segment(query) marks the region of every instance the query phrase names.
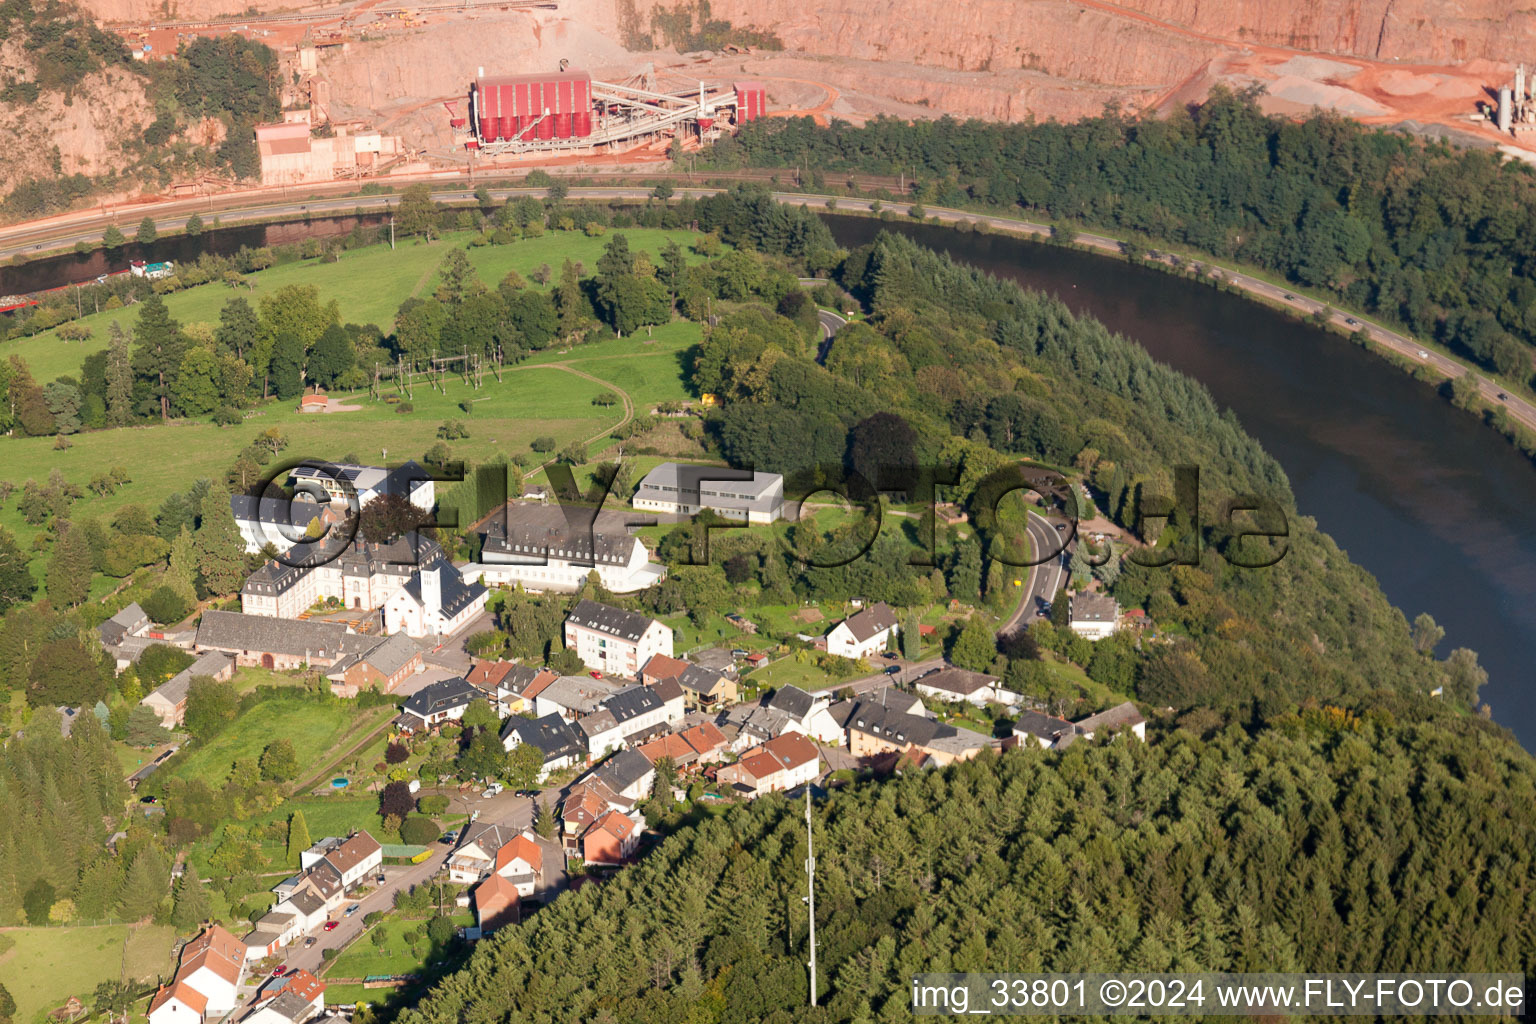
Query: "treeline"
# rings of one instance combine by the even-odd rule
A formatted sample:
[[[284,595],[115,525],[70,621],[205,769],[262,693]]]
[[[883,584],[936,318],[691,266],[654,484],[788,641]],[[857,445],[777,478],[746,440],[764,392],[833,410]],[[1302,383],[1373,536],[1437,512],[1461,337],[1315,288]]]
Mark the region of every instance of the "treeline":
[[[912,123],[880,117],[859,128],[840,121],[821,128],[808,119],[763,119],[711,148],[709,162],[717,167],[811,165],[820,179],[847,171],[911,175],[916,199],[950,205],[978,203],[1123,231],[1259,266],[1451,345],[1485,367],[1527,382],[1532,372],[1530,345],[1536,344],[1536,185],[1529,167],[1488,150],[1462,150],[1320,113],[1300,122],[1261,114],[1251,93],[1235,94],[1218,87],[1197,109],[1178,108],[1166,118],[1135,116],[1116,110],[1076,123],[1001,124],[946,118]]]
[[[108,919],[137,920],[153,914],[169,892],[171,861],[151,832],[141,824],[132,824],[110,849],[108,836],[117,829],[127,791],[117,757],[97,716],[87,707],[73,720],[69,738],[61,738],[57,714],[37,714],[24,736],[11,738],[0,760],[0,797],[7,811],[7,827],[0,832],[0,923],[39,925]]]
[[[1476,721],[1441,714],[1412,725],[1388,709],[1363,718],[1321,707],[1284,716],[1250,735],[1232,727],[1205,741],[1183,729],[1152,743],[1084,743],[1058,755],[1022,751],[836,792],[816,813],[817,1009],[808,1008],[804,806],[775,796],[731,808],[681,830],[611,881],[569,894],[479,945],[469,963],[397,1018],[405,1024],[505,1019],[733,1022],[861,1022],[906,1019],[911,1013],[911,977],[922,972],[1415,971],[1440,962],[1471,971],[1526,971],[1536,965],[1532,800],[1536,777],[1529,755]]]

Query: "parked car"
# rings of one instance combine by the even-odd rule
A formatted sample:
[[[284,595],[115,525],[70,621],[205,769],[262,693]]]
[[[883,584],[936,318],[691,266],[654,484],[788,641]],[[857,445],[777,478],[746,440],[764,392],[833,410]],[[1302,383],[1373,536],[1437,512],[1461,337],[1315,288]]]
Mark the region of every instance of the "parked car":
[[[382,872],[376,876],[376,884],[380,885],[384,885],[386,882],[386,875]]]
[[[286,965],[280,965],[272,970],[272,977],[282,977],[287,970]]]
[[[360,905],[355,903],[346,908],[346,909],[343,915],[349,917],[353,915],[360,909]]]
[[[1503,392],[1498,392],[1497,399],[1502,402],[1507,400],[1507,394]]]
[[[145,804],[155,804],[158,800],[157,796],[151,794],[140,798],[140,803]]]
[[[1416,352],[1419,359],[1427,359],[1428,355],[1427,351],[1420,349]]]
[[[334,930],[338,927],[340,922],[335,920],[328,920],[324,926],[324,930],[328,932]]]
[[[595,679],[602,679],[602,674],[600,671],[592,670],[588,672],[590,676]]]
[[[1296,296],[1291,293],[1285,293],[1284,297],[1286,301],[1296,301]]]
[[[499,783],[494,783],[486,787],[481,798],[491,798],[499,795],[504,791],[504,787]]]
[[[901,670],[900,666],[894,665],[884,668],[884,674],[891,675],[898,674]]]
[[[1347,317],[1346,320],[1346,324],[1350,326],[1358,326],[1359,321],[1353,318]]]
[[[304,948],[309,948],[315,945],[317,941],[317,938],[313,936],[306,937],[304,944]]]
[[[534,790],[517,790],[514,795],[519,798],[532,798],[538,796],[538,791]]]

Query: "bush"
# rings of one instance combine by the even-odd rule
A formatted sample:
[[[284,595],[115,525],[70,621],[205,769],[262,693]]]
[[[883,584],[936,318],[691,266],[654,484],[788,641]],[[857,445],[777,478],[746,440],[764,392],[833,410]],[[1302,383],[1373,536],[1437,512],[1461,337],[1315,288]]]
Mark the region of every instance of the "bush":
[[[393,742],[386,747],[385,754],[385,761],[389,764],[393,765],[402,763],[409,758],[409,750],[404,744]]]
[[[213,413],[212,422],[219,426],[230,426],[237,425],[243,422],[243,416],[238,410],[228,407],[223,407]]]
[[[384,919],[385,915],[383,911],[373,911],[366,914],[363,919],[365,926],[371,927],[375,925],[380,921]]]
[[[414,408],[412,402],[399,402],[394,409],[397,414],[408,414],[413,412]]]
[[[327,948],[322,950],[321,955],[322,961],[329,962],[335,958],[338,954],[338,950],[333,948]]]
[[[427,929],[428,936],[435,945],[443,946],[454,936],[455,928],[450,918],[438,916],[433,918],[428,922]]]
[[[420,813],[429,816],[434,816],[446,813],[449,807],[449,799],[446,795],[438,794],[420,796],[417,801],[417,806]]]
[[[557,442],[552,436],[545,435],[541,435],[534,438],[530,443],[530,447],[534,452],[546,453],[554,450]]]
[[[434,841],[441,833],[441,828],[437,822],[431,818],[417,815],[406,818],[402,824],[400,831],[402,843],[409,845],[427,845]]]
[[[190,606],[183,596],[170,586],[159,586],[140,605],[151,620],[162,625],[180,622],[190,612]]]

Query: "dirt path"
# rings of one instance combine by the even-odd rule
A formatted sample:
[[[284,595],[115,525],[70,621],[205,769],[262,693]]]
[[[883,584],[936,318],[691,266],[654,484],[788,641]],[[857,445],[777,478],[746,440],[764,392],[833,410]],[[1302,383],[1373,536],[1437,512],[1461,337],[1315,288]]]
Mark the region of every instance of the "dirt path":
[[[311,777],[294,786],[290,791],[289,796],[296,797],[313,788],[333,772],[337,766],[363,749],[388,730],[390,723],[394,720],[394,715],[390,715],[358,742],[341,754],[330,761]]]
[[[630,395],[616,384],[570,365],[569,360],[512,367],[504,372],[514,372],[550,368],[564,371],[602,385],[618,394],[621,400],[624,411],[622,419],[584,440],[584,444],[591,444],[630,422],[634,417],[634,403]],[[548,465],[555,460],[551,459],[541,464],[540,469]]]

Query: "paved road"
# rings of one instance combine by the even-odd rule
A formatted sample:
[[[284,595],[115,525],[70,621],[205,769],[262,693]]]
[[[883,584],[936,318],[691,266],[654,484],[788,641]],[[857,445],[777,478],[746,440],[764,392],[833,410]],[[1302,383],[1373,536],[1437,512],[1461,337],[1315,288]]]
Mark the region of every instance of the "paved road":
[[[1060,554],[1041,564],[1030,566],[1022,590],[1020,601],[1013,614],[998,629],[999,636],[1011,634],[1048,613],[1050,605],[1065,582],[1068,552],[1063,543],[1064,534],[1055,530],[1055,524],[1034,512],[1029,510],[1027,525],[1032,550],[1037,558],[1042,553],[1062,548]]]
[[[181,230],[194,211],[208,220],[217,212],[227,225],[249,220],[385,211],[400,203],[399,195],[362,196],[326,195],[357,188],[357,182],[343,182],[252,190],[215,197],[100,207],[0,229],[0,258],[99,242],[108,224],[153,216],[159,233]],[[1525,425],[1536,430],[1536,405],[1512,394],[1500,399],[1503,388],[1446,356],[1426,350],[1414,339],[1354,315],[1333,311],[1329,322],[1350,331],[1355,328],[1346,321],[1356,319],[1369,330],[1372,340],[1414,362],[1422,363],[1449,379],[1472,373],[1481,394]],[[1309,314],[1330,307],[1311,299],[1291,297],[1284,288],[1198,257],[1180,256],[1183,265],[1197,264],[1207,273],[1219,272],[1225,280],[1248,293]],[[947,223],[968,221],[985,225],[989,230],[1048,237],[1051,226],[1016,218],[924,206],[925,216]],[[907,216],[912,204],[776,191],[772,197],[784,204],[823,208],[832,199],[838,209],[869,213],[877,205],[895,215]],[[392,185],[424,181],[442,186],[431,193],[437,202],[473,202],[473,191],[458,184],[466,179],[463,171],[447,170],[389,179]],[[647,187],[583,186],[568,190],[573,197],[595,199],[646,199],[652,192]],[[1075,243],[1092,249],[1118,253],[1124,244],[1115,237],[1079,232]],[[491,189],[497,200],[522,195],[545,196],[542,188]],[[685,186],[674,190],[677,197],[702,198],[726,190]],[[1176,258],[1163,252],[1155,258],[1172,266]],[[288,194],[303,192],[303,201],[287,199]]]
[[[429,880],[443,867],[448,851],[448,847],[435,847],[432,857],[420,864],[404,866],[386,866],[383,870],[387,882],[359,900],[344,900],[332,917],[340,922],[335,930],[328,932],[321,930],[314,933],[318,940],[312,947],[305,948],[303,938],[279,953],[282,963],[289,968],[300,968],[316,973],[322,964],[322,951],[327,948],[337,948],[363,931],[365,915],[374,911],[386,910],[392,907],[395,892]],[[249,980],[258,986],[270,976],[270,970],[264,977],[253,969]],[[343,916],[345,909],[354,903],[360,904],[360,909],[350,917]],[[254,997],[254,989],[242,992],[242,999],[248,1004]]]

